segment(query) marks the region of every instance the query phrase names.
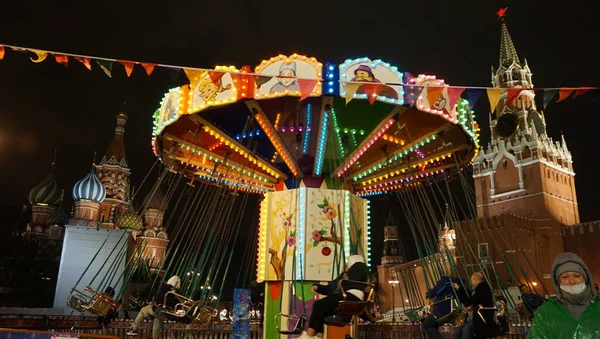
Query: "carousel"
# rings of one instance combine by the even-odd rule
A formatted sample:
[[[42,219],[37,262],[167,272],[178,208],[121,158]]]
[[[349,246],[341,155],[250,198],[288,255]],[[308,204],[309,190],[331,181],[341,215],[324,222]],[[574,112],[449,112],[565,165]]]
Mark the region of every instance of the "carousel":
[[[256,67],[217,66],[213,69],[185,69],[191,84],[170,89],[155,114],[152,143],[153,151],[170,173],[180,175],[191,188],[200,183],[217,195],[196,217],[211,223],[232,224],[238,217],[229,215],[242,196],[260,195],[258,227],[251,231],[246,252],[256,252],[256,281],[265,282],[264,301],[264,338],[294,337],[304,330],[316,296],[311,287],[313,283],[329,282],[341,274],[349,255],[361,254],[371,268],[370,212],[369,197],[394,192],[409,192],[462,171],[478,153],[478,127],[467,101],[454,94],[443,80],[430,75],[413,76],[384,61],[363,58],[323,64],[313,57],[294,54],[289,56],[280,55],[263,61]],[[366,299],[362,302],[341,302],[335,316],[326,319],[328,339],[352,334],[352,325],[360,314],[367,322],[376,320],[376,295],[373,283],[364,283]],[[190,305],[196,288],[207,288],[222,270],[217,266],[224,260],[206,261],[212,255],[228,257],[234,249],[223,246],[211,251],[199,248],[190,255],[190,265],[200,277],[196,282],[185,281]],[[201,244],[213,248],[216,243],[198,238]],[[188,230],[190,239],[196,239],[195,231]],[[213,232],[234,233],[218,229]]]

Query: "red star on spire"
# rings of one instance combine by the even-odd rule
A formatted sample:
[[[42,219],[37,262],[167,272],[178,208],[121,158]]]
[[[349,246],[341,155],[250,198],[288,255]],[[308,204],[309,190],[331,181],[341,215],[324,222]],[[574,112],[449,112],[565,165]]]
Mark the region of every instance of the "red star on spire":
[[[507,12],[508,7],[504,7],[506,8],[499,8],[497,12],[496,13],[498,17],[498,21],[499,20],[506,15],[506,10]]]

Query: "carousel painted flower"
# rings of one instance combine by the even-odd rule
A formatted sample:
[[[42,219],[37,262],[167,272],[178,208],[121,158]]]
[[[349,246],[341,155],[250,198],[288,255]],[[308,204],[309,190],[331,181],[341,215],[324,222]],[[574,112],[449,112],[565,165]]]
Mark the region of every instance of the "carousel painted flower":
[[[293,216],[293,213],[289,215],[286,215],[286,213],[282,213],[283,223],[283,228],[285,229],[289,229],[293,224],[292,220]]]
[[[328,220],[331,220],[337,217],[337,214],[333,207],[333,206],[330,205],[327,199],[324,199],[322,204],[318,204],[317,206],[322,209],[322,213],[326,216]]]
[[[314,230],[312,233],[312,237],[315,242],[320,242],[322,238],[323,234],[319,231],[318,230]]]
[[[293,247],[296,243],[296,237],[291,235],[287,237],[287,243],[288,247]]]

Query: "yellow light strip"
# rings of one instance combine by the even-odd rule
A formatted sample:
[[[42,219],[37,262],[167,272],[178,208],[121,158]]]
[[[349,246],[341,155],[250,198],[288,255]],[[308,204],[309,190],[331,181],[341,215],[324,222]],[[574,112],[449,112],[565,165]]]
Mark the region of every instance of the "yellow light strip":
[[[201,147],[175,136],[167,134],[163,138],[179,143],[183,149],[189,149],[190,152],[195,152],[207,154],[213,157],[213,160],[207,159],[207,156],[198,155],[198,157],[202,157],[202,165],[205,165],[208,160],[212,164],[218,162],[219,164],[232,169],[243,174],[244,169],[249,173],[253,172],[253,169],[250,168],[235,161],[228,159],[226,163],[224,162],[225,158],[219,155],[209,151]],[[254,173],[252,177],[260,181],[273,183],[278,182],[276,178],[254,170]],[[187,163],[192,164],[193,160],[188,157],[178,157],[176,158]]]
[[[257,282],[263,282],[266,278],[266,266],[267,244],[266,238],[267,236],[268,219],[269,209],[269,202],[271,194],[267,193],[268,194],[264,194],[264,198],[260,205],[259,228],[258,236],[257,271]]]
[[[357,190],[357,194],[361,194],[367,192],[369,192],[380,189],[389,189],[390,185],[393,185],[393,187],[398,187],[401,180],[405,180],[411,178],[416,179],[427,176],[429,174],[457,166],[453,163],[432,169],[422,171],[415,174],[407,174],[399,176],[385,182],[377,183],[367,187],[358,187],[361,185],[354,185]],[[375,185],[377,187],[371,187]]]
[[[262,170],[266,172],[277,179],[287,180],[287,176],[278,169],[266,161],[257,157],[248,149],[239,143],[234,139],[223,133],[220,130],[204,119],[197,115],[193,115],[189,118],[197,123],[203,125],[203,129],[218,140],[224,142],[224,144],[232,150],[246,158]]]
[[[443,150],[435,154],[430,155],[424,158],[413,164],[406,164],[399,166],[395,169],[390,171],[383,175],[375,173],[362,179],[361,183],[363,186],[368,185],[394,177],[404,173],[410,167],[415,168],[426,165],[430,163],[434,163],[436,161],[442,160],[447,157],[451,157],[453,153],[467,148],[469,145],[462,145],[451,149]]]
[[[393,118],[396,114],[404,112],[407,108],[403,106],[396,106],[373,130],[361,143],[354,151],[347,156],[345,161],[336,168],[331,174],[332,179],[334,176],[340,177],[343,173],[348,171],[354,163],[356,163],[362,154],[368,150],[375,140],[376,140],[384,134],[380,132],[389,124],[389,120]],[[377,134],[381,133],[381,135]]]
[[[301,177],[301,171],[295,160],[276,130],[273,127],[257,102],[253,100],[254,101],[246,101],[247,107],[254,113],[254,117],[273,145],[287,166],[295,177]]]

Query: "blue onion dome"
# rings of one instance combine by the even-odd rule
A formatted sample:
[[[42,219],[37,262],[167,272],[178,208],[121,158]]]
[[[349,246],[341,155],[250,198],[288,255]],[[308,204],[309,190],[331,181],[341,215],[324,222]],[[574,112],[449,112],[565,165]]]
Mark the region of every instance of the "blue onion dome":
[[[54,170],[52,170],[45,178],[41,183],[37,185],[29,192],[28,199],[31,204],[40,204],[57,205],[61,201],[62,195],[62,191],[59,187],[56,179],[54,175]]]
[[[51,225],[59,225],[63,226],[66,225],[69,219],[69,216],[65,211],[62,205],[62,204],[59,206],[49,215],[48,220],[48,224]]]
[[[72,196],[75,201],[82,200],[88,200],[95,201],[99,203],[103,202],[106,196],[106,190],[102,184],[98,179],[95,172],[93,167],[88,175],[76,183],[72,191]]]
[[[150,209],[165,210],[166,208],[165,195],[163,191],[159,186],[154,193],[149,199],[149,200],[147,208]]]
[[[126,211],[119,216],[116,224],[120,229],[141,230],[143,227],[143,222],[141,218],[134,209],[131,204]]]

